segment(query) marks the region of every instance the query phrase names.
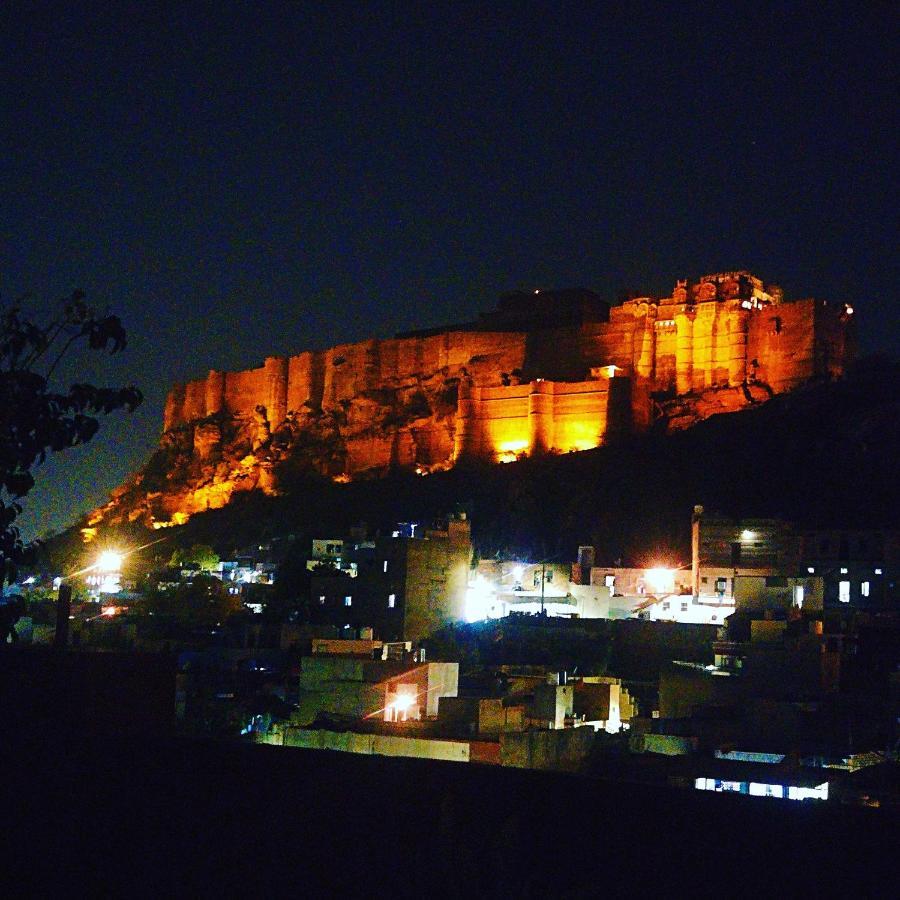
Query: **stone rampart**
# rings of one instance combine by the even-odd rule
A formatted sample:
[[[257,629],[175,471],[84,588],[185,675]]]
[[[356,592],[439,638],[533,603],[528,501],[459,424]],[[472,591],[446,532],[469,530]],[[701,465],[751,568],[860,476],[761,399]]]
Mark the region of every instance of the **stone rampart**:
[[[268,357],[260,367],[236,372],[210,371],[204,378],[172,387],[165,404],[163,446],[177,470],[160,491],[146,489],[135,499],[124,488],[109,506],[133,506],[126,514],[155,520],[154,508],[173,521],[203,509],[226,504],[235,490],[278,491],[277,464],[300,452],[305,465],[338,479],[400,467],[425,472],[447,467],[466,455],[505,460],[537,452],[566,452],[599,446],[614,434],[645,430],[662,418],[670,429],[688,427],[708,415],[739,410],[816,378],[841,376],[854,351],[852,307],[818,300],[783,301],[782,291],[745,272],[726,272],[677,283],[669,298],[633,298],[600,313],[596,302],[581,319],[578,306],[558,307],[561,295],[506,297],[501,311],[464,326],[383,340],[374,339],[286,357]]]

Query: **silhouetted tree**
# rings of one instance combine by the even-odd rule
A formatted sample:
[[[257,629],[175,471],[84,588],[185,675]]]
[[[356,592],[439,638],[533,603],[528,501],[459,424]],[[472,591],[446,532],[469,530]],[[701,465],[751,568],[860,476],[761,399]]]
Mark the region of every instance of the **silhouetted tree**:
[[[203,571],[210,572],[219,564],[220,558],[209,545],[197,543],[188,548],[175,548],[169,562],[169,566],[175,568],[193,564]]]
[[[14,522],[22,510],[21,501],[34,486],[33,467],[44,460],[48,452],[57,452],[89,441],[99,428],[98,416],[122,408],[133,411],[143,399],[136,387],[106,388],[85,384],[73,384],[67,388],[55,386],[52,379],[62,361],[81,348],[114,354],[126,347],[126,334],[119,317],[108,314],[99,314],[88,306],[81,291],[60,302],[57,313],[44,325],[31,320],[17,304],[0,311],[0,584],[15,577],[17,564],[23,560],[27,549]]]
[[[169,617],[183,627],[207,627],[220,624],[243,609],[240,597],[230,594],[222,581],[215,577],[207,575],[198,575],[189,582],[180,585],[176,588],[163,591],[157,589],[146,592],[143,605],[145,610],[159,616]]]

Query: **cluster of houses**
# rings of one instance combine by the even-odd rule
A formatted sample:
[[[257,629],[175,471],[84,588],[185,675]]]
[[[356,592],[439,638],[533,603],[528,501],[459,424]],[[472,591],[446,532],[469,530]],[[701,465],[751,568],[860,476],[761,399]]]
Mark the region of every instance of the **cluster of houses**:
[[[310,604],[322,633],[330,628],[331,639],[315,639],[301,661],[295,709],[289,719],[260,733],[257,739],[279,745],[501,765],[585,771],[594,767],[635,779],[689,788],[798,800],[832,799],[871,804],[897,802],[896,788],[871,788],[864,775],[897,755],[900,686],[896,666],[900,635],[894,590],[898,541],[896,533],[799,530],[779,520],[727,520],[695,507],[692,519],[692,559],[683,568],[597,566],[593,548],[580,547],[575,564],[484,559],[473,566],[469,523],[463,515],[435,530],[402,525],[389,536],[316,540],[310,560]],[[438,627],[454,621],[528,623],[529,627],[600,628],[615,641],[618,628],[700,635],[706,652],[680,660],[674,647],[649,683],[623,677],[621,672],[563,672],[551,665],[502,664],[460,674],[458,663],[427,659],[421,642]]]
[[[465,620],[471,622],[522,614],[587,619],[635,618],[721,626],[739,608],[762,604],[783,616],[794,608],[821,612],[827,608],[873,611],[893,608],[896,603],[895,577],[900,550],[900,534],[881,531],[802,530],[774,519],[733,520],[710,515],[698,506],[692,516],[692,559],[679,569],[656,564],[646,568],[596,565],[594,547],[579,547],[576,563],[483,559],[474,566],[469,524],[464,515],[450,519],[445,528],[417,530],[405,523],[389,536],[369,538],[361,530],[346,539],[315,539],[307,568],[313,573],[309,601],[317,623],[350,630],[368,626],[383,640],[420,640],[445,622]]]

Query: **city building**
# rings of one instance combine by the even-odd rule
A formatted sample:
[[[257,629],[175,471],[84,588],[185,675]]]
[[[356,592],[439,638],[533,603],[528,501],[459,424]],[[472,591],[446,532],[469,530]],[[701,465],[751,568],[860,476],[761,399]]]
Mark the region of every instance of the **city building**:
[[[313,570],[310,589],[310,607],[312,622],[356,629],[369,626],[383,640],[422,640],[447,623],[464,619],[467,587],[472,556],[470,524],[464,514],[450,518],[442,527],[420,529],[418,536],[405,536],[404,529],[396,529],[396,536],[346,541],[342,550],[340,570],[329,566]]]
[[[511,614],[537,614],[557,617],[582,618],[605,618],[609,615],[608,590],[589,583],[581,584],[571,580],[572,565],[564,563],[542,562],[531,563],[514,560],[482,560],[470,578],[467,590],[465,616],[468,621],[477,621],[489,618],[502,618]]]
[[[295,724],[307,725],[324,715],[352,721],[376,718],[386,722],[405,722],[437,717],[440,698],[456,696],[458,687],[458,663],[424,662],[420,655],[411,652],[401,653],[392,658],[380,642],[355,640],[342,647],[340,641],[326,641],[314,642],[312,655],[301,659],[298,708],[292,719]]]

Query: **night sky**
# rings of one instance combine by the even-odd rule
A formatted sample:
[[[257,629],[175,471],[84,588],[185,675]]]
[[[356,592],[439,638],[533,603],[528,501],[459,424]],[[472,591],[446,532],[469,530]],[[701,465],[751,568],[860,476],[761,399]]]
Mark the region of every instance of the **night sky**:
[[[798,295],[851,301],[858,310],[863,351],[891,350],[898,345],[896,139],[896,4],[867,3],[763,4],[620,4],[600,15],[593,4],[182,4],[160,11],[161,4],[6,5],[0,16],[2,34],[0,284],[3,302],[31,293],[38,306],[78,288],[121,315],[130,333],[130,347],[115,363],[81,369],[73,376],[138,385],[147,397],[139,413],[111,417],[91,446],[46,464],[23,521],[31,535],[69,523],[141,463],[157,440],[169,384],[205,375],[208,369],[255,367],[265,357],[470,318],[513,288],[586,286],[614,300],[626,289],[665,294],[677,278],[744,267]]]

